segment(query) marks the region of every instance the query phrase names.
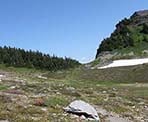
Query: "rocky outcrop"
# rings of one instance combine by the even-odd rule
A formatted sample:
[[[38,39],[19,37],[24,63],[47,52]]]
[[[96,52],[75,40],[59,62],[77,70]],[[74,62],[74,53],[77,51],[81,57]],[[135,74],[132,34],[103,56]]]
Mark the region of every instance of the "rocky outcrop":
[[[109,56],[108,53],[112,54],[115,52],[120,52],[120,50],[125,50],[124,56],[123,54],[121,55],[124,57],[126,57],[126,55],[128,56],[130,52],[133,51],[134,52],[129,55],[133,54],[131,55],[134,57],[141,56],[141,53],[142,55],[143,56],[147,56],[145,55],[142,54],[143,52],[146,54],[144,50],[147,50],[148,48],[148,46],[146,48],[146,45],[148,45],[148,16],[148,10],[143,10],[135,12],[129,19],[126,18],[121,21],[116,25],[116,29],[114,31],[111,35],[111,36],[103,40],[100,45],[97,51],[96,58],[101,58],[103,54],[103,57],[105,53],[107,53],[107,57]],[[130,50],[130,51],[126,51],[126,49]],[[136,49],[139,48],[139,50]],[[136,51],[137,53],[137,54],[135,53]],[[128,54],[126,54],[127,52]],[[115,53],[114,55],[116,55]],[[120,58],[122,58],[121,56]]]

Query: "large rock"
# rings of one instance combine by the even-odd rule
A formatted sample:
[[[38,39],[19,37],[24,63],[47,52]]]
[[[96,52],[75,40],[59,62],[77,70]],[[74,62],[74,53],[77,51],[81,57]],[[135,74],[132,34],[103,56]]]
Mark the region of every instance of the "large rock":
[[[0,120],[0,122],[10,122],[7,120]]]
[[[63,109],[68,113],[70,113],[80,116],[86,116],[84,117],[90,120],[94,120],[99,121],[100,120],[97,112],[94,108],[95,107],[93,107],[89,104],[83,101],[79,100],[77,100],[73,101],[73,102],[69,104],[70,105]]]

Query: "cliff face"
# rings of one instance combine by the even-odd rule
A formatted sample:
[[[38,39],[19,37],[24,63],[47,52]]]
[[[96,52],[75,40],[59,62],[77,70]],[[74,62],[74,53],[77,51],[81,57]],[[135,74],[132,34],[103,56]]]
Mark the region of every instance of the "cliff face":
[[[138,26],[145,23],[148,23],[148,10],[142,10],[144,11],[139,11],[134,13],[131,17],[130,19],[133,21],[131,21],[132,23],[131,24]]]
[[[128,54],[131,53],[137,57],[138,55],[141,56],[146,56],[146,53],[142,54],[144,51],[145,53],[147,49],[148,51],[148,46],[145,45],[148,45],[148,10],[141,10],[143,11],[138,11],[133,14],[129,19],[125,18],[116,25],[116,29],[114,31],[111,35],[111,36],[103,40],[100,45],[97,51],[96,58],[98,58],[103,55],[101,54],[107,51],[113,54],[113,52],[124,52],[124,56],[126,52],[127,51]],[[136,50],[136,48],[139,48],[139,50]],[[122,56],[119,57],[122,58]],[[126,50],[131,50],[129,51]]]
[[[138,16],[147,16],[148,14],[148,10],[143,10],[135,12],[135,15]]]

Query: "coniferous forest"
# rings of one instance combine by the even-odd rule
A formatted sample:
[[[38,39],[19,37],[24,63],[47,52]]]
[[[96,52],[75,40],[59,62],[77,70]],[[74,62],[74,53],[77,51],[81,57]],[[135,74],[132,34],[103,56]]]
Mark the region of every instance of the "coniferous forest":
[[[33,68],[40,69],[45,69],[51,71],[63,70],[64,69],[73,68],[81,64],[77,61],[73,59],[65,57],[65,58],[58,57],[53,55],[53,56],[48,55],[50,54],[44,54],[38,51],[33,51],[31,50],[27,51],[23,49],[18,48],[14,48],[5,46],[4,47],[0,47],[0,64],[4,64],[8,66],[21,67]]]

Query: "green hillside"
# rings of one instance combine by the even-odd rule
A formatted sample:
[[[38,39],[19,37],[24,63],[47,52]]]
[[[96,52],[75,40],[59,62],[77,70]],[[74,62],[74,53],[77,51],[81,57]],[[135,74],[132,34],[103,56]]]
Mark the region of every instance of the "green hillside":
[[[98,58],[101,53],[108,51],[113,53],[116,52],[128,53],[132,51],[134,56],[148,56],[148,55],[146,55],[148,47],[147,44],[148,46],[148,10],[143,10],[145,11],[140,11],[136,12],[128,19],[126,18],[121,21],[116,25],[116,29],[114,31],[111,35],[110,37],[104,39],[101,43],[97,51],[96,58]],[[122,58],[122,57],[123,56],[119,57]]]

